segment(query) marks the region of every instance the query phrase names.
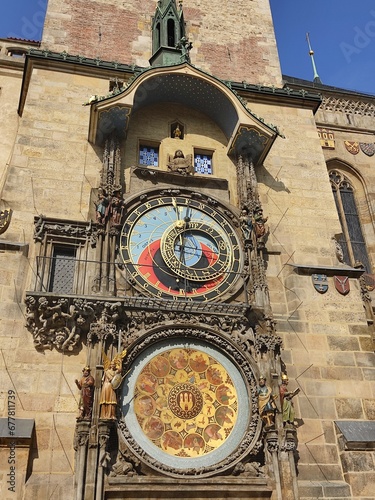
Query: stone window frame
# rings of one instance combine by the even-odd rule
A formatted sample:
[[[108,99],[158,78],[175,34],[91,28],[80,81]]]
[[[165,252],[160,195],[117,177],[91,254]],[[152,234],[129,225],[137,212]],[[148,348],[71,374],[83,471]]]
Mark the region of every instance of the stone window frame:
[[[356,260],[360,260],[365,267],[367,273],[371,274],[373,268],[371,256],[371,249],[368,243],[372,238],[375,242],[375,236],[374,227],[371,221],[371,215],[365,184],[360,175],[350,165],[336,159],[332,160],[327,163],[329,177],[342,230],[342,235],[337,239],[343,248],[344,256],[348,260],[347,264],[354,266]],[[363,258],[358,259],[358,253],[353,248],[353,240],[349,234],[349,230],[341,196],[336,196],[333,192],[340,192],[341,188],[353,192],[353,200],[355,207],[355,211],[352,215],[358,218],[359,226],[362,236],[363,242],[357,241],[355,245],[362,246],[362,254]],[[341,179],[334,182],[332,178],[334,174]]]
[[[74,261],[75,263],[72,284],[72,295],[81,295],[84,291],[88,291],[95,273],[94,269],[95,265],[95,258],[94,249],[96,238],[96,230],[94,225],[90,222],[63,221],[42,216],[36,216],[34,219],[35,226],[34,231],[36,266],[34,274],[33,287],[34,291],[59,295],[64,293],[51,290],[51,281],[53,269],[53,261],[55,249],[60,248],[70,249],[74,255]]]

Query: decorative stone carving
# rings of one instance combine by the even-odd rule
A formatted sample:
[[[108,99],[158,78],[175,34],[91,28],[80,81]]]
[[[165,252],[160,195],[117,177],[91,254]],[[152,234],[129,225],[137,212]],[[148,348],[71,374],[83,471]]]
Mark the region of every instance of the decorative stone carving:
[[[117,459],[112,468],[110,475],[111,477],[122,476],[132,476],[140,474],[140,468],[141,462],[124,446],[122,446],[122,451],[121,448],[118,452]]]
[[[259,204],[254,209],[254,231],[257,243],[258,248],[265,248],[265,243],[269,230],[265,223],[267,222],[268,218],[263,216],[263,210]]]
[[[56,349],[60,351],[72,351],[80,347],[82,340],[87,339],[88,345],[101,341],[118,345],[119,340],[129,345],[146,333],[148,329],[173,324],[190,325],[199,327],[209,325],[212,330],[219,332],[253,358],[272,351],[275,356],[279,355],[282,342],[280,338],[274,334],[274,327],[271,319],[263,318],[259,320],[248,318],[249,306],[214,303],[210,305],[211,314],[202,314],[202,306],[198,303],[183,304],[155,299],[124,298],[114,301],[109,301],[51,297],[37,295],[26,296],[26,326],[33,336],[36,349]]]
[[[238,462],[235,467],[232,474],[237,476],[240,475],[243,477],[266,477],[264,471],[264,466],[259,463],[261,462],[248,462],[244,463],[242,462]]]
[[[103,157],[100,187],[109,194],[107,196],[113,196],[115,192],[121,191],[122,187],[120,182],[121,170],[121,155],[120,142],[113,136],[106,140],[104,148]]]
[[[99,458],[99,465],[104,469],[108,469],[110,461],[110,455],[107,449],[107,445],[109,440],[111,427],[113,425],[110,423],[100,421],[98,425],[98,430]]]
[[[273,430],[266,432],[266,447],[268,452],[273,453],[277,453],[279,449],[279,441],[277,431]]]
[[[251,239],[254,226],[253,225],[252,217],[250,216],[249,211],[247,207],[244,207],[241,212],[240,219],[240,225],[244,241],[245,247],[246,248],[252,248],[252,244]]]
[[[375,117],[375,106],[372,102],[358,101],[330,96],[325,95],[321,105],[319,109],[334,112],[341,112],[347,114],[354,114],[362,116],[368,116]]]
[[[183,36],[176,45],[177,49],[181,50],[181,59],[180,57],[181,62],[190,62],[190,50],[192,49],[193,45],[191,41],[185,36]]]
[[[334,246],[336,258],[340,263],[344,263],[344,258],[342,246],[336,238],[337,237],[332,237],[332,241]]]
[[[87,446],[89,439],[89,435],[90,423],[87,421],[79,421],[77,423],[74,438],[74,450],[77,451],[82,447],[83,447]]]
[[[50,219],[41,214],[34,219],[34,242],[42,242],[46,234],[48,237],[59,236],[64,236],[70,238],[79,239],[85,241],[90,241],[92,247],[94,247],[96,243],[96,227],[91,222],[80,223],[78,222],[70,223],[54,219]]]
[[[266,240],[269,230],[266,224],[268,217],[264,217],[262,207],[259,196],[258,188],[258,184],[253,164],[239,156],[237,163],[237,189],[240,206],[242,207],[240,218],[240,224],[243,235],[245,249],[250,250],[254,248],[261,250],[265,247]],[[251,255],[251,260],[256,259],[256,255]]]
[[[267,352],[272,352],[276,355],[280,355],[280,351],[282,346],[282,339],[278,336],[274,334],[267,334],[257,333],[255,337],[254,344],[255,350],[257,355],[261,355]]]
[[[168,160],[167,164],[168,168],[171,172],[178,173],[182,175],[194,175],[194,169],[192,161],[192,155],[190,154],[184,156],[182,150],[176,150],[174,155],[168,155]]]
[[[82,333],[87,331],[91,319],[93,314],[93,308],[87,301],[80,299],[75,299],[69,306],[69,302],[66,298],[56,299],[49,297],[41,297],[37,300],[31,296],[26,297],[26,326],[32,334],[34,339],[34,344],[37,349],[51,349],[55,348],[60,351],[73,351],[80,343]]]
[[[13,211],[11,210],[13,209],[8,209],[4,210],[1,210],[0,213],[0,234],[3,234],[8,228],[10,224]]]
[[[122,224],[124,209],[124,202],[122,194],[122,187],[120,182],[121,168],[121,152],[119,142],[114,136],[106,140],[103,155],[101,178],[100,186],[98,190],[98,198],[95,203],[96,209],[96,221],[101,226],[106,226],[108,222],[110,234],[116,236],[118,233],[118,229]]]
[[[295,428],[291,429],[287,427],[285,434],[285,438],[284,442],[281,447],[281,451],[285,451],[287,452],[291,451],[294,452],[297,448],[297,432]]]

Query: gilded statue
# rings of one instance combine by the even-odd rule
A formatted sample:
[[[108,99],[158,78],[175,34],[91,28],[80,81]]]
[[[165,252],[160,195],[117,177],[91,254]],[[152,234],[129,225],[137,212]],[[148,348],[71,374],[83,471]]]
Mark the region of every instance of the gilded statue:
[[[100,418],[113,420],[116,419],[116,414],[117,400],[116,389],[120,387],[123,378],[121,374],[122,370],[122,361],[128,351],[124,350],[115,356],[113,360],[110,360],[103,350],[103,357],[104,371],[102,381],[102,386],[100,398]]]

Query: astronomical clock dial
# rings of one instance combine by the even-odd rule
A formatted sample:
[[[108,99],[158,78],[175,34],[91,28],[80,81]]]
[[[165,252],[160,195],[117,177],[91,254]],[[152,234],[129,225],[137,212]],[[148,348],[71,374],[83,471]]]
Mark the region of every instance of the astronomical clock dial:
[[[238,279],[241,269],[241,253],[239,241],[235,231],[226,218],[216,209],[200,201],[184,196],[162,196],[143,203],[129,213],[121,235],[120,251],[129,276],[145,291],[158,297],[174,299],[193,300],[214,300],[228,291]]]
[[[119,427],[129,448],[148,465],[156,470],[177,477],[191,475],[208,476],[229,468],[250,451],[260,433],[260,424],[255,401],[251,393],[256,393],[256,379],[249,365],[246,370],[249,377],[247,383],[236,363],[214,345],[197,339],[189,340],[176,338],[175,331],[165,332],[170,338],[150,346],[139,355],[123,387],[120,402],[124,418]]]

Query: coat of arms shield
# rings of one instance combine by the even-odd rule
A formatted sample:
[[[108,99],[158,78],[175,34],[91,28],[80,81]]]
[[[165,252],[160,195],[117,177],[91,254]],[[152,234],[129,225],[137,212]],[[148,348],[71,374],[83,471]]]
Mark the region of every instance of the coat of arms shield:
[[[375,153],[375,143],[362,143],[360,142],[359,144],[362,151],[362,152],[368,156],[373,156]]]
[[[334,276],[334,282],[336,290],[341,294],[344,295],[348,294],[350,290],[350,284],[348,276]]]
[[[354,155],[358,154],[360,150],[359,143],[354,141],[344,141],[345,146],[348,152],[349,152]]]
[[[312,279],[314,287],[318,292],[323,294],[323,293],[327,292],[328,288],[328,280],[327,275],[321,274],[312,274]]]

